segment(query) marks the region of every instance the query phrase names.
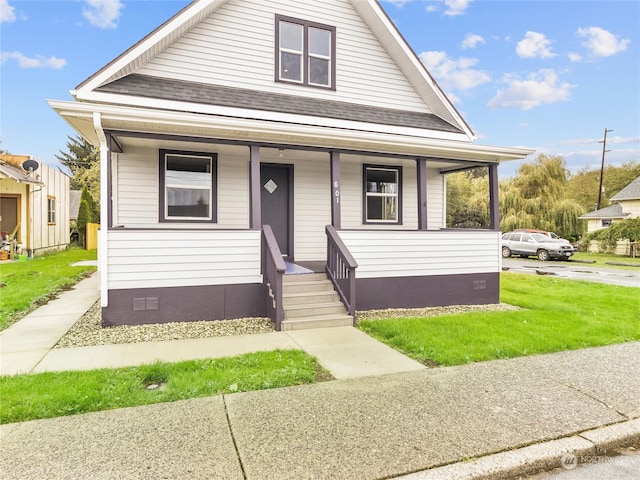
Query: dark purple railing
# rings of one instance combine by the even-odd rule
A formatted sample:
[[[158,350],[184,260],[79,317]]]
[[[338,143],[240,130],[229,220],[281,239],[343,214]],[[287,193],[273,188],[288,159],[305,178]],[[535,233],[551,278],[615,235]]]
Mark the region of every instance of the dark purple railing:
[[[327,257],[326,272],[328,277],[332,282],[334,287],[348,311],[355,321],[356,317],[356,286],[355,271],[357,267],[357,263],[341,239],[332,225],[327,225],[325,230],[327,235]]]
[[[269,317],[275,325],[276,330],[280,331],[282,322],[284,315],[282,295],[283,276],[286,266],[270,225],[262,225],[262,231],[261,252],[263,283],[265,285],[267,305],[267,313]]]

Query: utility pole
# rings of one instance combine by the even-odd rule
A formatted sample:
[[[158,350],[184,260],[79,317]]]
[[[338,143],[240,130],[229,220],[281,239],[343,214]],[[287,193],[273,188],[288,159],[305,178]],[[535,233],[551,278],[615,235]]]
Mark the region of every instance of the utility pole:
[[[600,175],[599,188],[598,198],[596,210],[599,210],[601,206],[602,191],[603,185],[603,179],[605,159],[605,153],[611,150],[606,150],[606,145],[607,133],[614,130],[607,130],[605,127],[603,141],[599,141],[598,143],[603,143],[602,158]]]

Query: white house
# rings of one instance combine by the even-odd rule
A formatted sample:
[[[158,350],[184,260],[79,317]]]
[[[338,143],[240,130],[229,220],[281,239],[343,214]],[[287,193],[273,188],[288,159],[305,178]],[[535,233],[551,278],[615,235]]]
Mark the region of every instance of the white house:
[[[500,255],[497,168],[501,161],[525,158],[531,150],[473,144],[475,136],[375,0],[318,0],[310,3],[293,0],[196,0],[73,90],[74,102],[50,101],[50,105],[87,140],[100,147],[102,196],[100,255],[103,319],[106,325],[230,318],[270,315],[278,329],[353,323],[355,310],[498,302]],[[491,197],[491,228],[483,230],[446,230],[446,173],[488,165]],[[308,270],[322,271],[320,275],[286,275]]]
[[[36,161],[25,155],[0,154],[0,235],[5,249],[9,249],[7,239],[15,230],[15,238],[22,253],[32,256],[66,248],[70,243],[69,220],[69,177],[60,171]],[[26,171],[23,165],[32,169]]]
[[[608,226],[617,221],[640,217],[640,177],[638,177],[610,199],[612,204],[606,207],[590,212],[579,217],[581,219],[587,220],[587,232],[589,233]]]

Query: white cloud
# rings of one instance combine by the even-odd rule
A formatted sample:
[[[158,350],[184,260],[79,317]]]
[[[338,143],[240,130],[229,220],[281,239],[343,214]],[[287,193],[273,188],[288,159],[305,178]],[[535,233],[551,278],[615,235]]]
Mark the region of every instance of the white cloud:
[[[522,58],[549,58],[555,56],[551,49],[551,41],[542,33],[527,31],[525,38],[517,43],[516,50],[517,54]]]
[[[475,48],[478,44],[485,43],[485,41],[483,37],[479,35],[470,33],[468,34],[467,34],[461,45],[463,49],[471,49]]]
[[[83,9],[83,16],[94,26],[105,29],[115,28],[117,27],[116,20],[120,17],[121,11],[124,6],[120,0],[84,0],[87,4],[88,8]]]
[[[470,4],[473,0],[431,0],[433,3],[428,4],[425,8],[427,12],[436,12],[440,10],[440,4],[444,4],[444,14],[450,16],[455,16],[464,14],[466,10]],[[390,1],[393,3],[400,2],[403,0],[385,0]]]
[[[590,27],[586,28],[579,28],[576,33],[579,37],[587,39],[581,44],[589,49],[594,56],[599,57],[605,57],[614,55],[625,50],[630,43],[630,39],[619,39],[619,37],[604,29],[599,27]]]
[[[61,69],[67,64],[66,60],[52,56],[46,58],[42,56],[28,57],[20,52],[15,51],[11,52],[2,52],[0,56],[0,63],[3,64],[10,60],[15,60],[18,64],[20,68],[38,68]]]
[[[396,7],[399,8],[403,7],[403,6],[411,0],[383,0],[384,2],[389,3],[390,3]]]
[[[571,95],[571,90],[576,86],[565,82],[560,82],[556,73],[553,69],[541,69],[540,71],[531,74],[525,79],[521,79],[517,76],[512,74],[505,75],[504,80],[507,84],[507,87],[498,91],[495,97],[490,100],[487,105],[489,109],[502,108],[518,108],[522,110],[529,110],[540,105],[553,103],[568,100]]]
[[[472,0],[444,0],[445,7],[447,7],[445,11],[445,15],[454,16],[464,14],[466,9],[467,9]]]
[[[422,52],[419,56],[425,66],[443,88],[448,91],[467,91],[491,80],[490,75],[484,71],[473,68],[477,65],[478,59],[474,58],[462,57],[458,59],[450,58],[444,51],[429,51]]]
[[[9,5],[8,0],[0,0],[0,23],[8,23],[16,21],[15,8]]]
[[[574,62],[578,62],[582,60],[582,56],[578,53],[572,52],[573,53],[569,53],[568,58],[569,56],[570,61]]]

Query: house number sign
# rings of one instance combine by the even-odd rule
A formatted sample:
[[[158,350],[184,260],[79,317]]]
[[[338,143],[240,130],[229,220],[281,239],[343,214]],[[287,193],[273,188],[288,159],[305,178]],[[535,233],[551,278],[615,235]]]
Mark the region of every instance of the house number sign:
[[[340,202],[340,194],[339,183],[338,181],[334,181],[333,186],[333,195],[335,199],[336,204],[339,204]]]

